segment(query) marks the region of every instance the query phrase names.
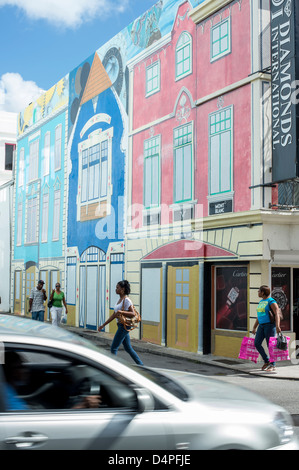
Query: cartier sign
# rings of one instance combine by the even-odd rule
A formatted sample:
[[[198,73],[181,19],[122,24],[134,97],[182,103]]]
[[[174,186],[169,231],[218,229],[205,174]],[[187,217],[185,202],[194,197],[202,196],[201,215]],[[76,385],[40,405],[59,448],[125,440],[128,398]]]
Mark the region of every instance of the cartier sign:
[[[271,0],[271,50],[272,72],[272,170],[273,182],[283,181],[294,178],[298,176],[297,133],[298,96],[296,94],[298,63],[298,59],[296,56],[296,45],[298,30],[296,10],[299,12],[299,4],[296,9],[296,0]]]

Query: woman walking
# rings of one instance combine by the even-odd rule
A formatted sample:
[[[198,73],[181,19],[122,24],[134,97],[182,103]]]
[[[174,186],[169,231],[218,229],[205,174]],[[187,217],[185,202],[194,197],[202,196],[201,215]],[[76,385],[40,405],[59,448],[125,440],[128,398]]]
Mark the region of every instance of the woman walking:
[[[63,307],[62,304],[64,305],[66,314],[68,312],[64,294],[60,289],[60,283],[56,283],[55,288],[52,292],[50,297],[50,301],[52,301],[51,314],[52,321],[52,325],[56,326],[60,326],[59,325],[61,321]]]
[[[270,297],[270,288],[263,284],[259,289],[258,296],[263,299],[259,302],[257,310],[257,319],[254,325],[252,332],[255,336],[256,333],[255,342],[255,347],[260,354],[264,362],[262,370],[271,371],[275,370],[275,362],[269,362],[269,358],[262,345],[265,338],[268,346],[270,337],[275,337],[277,331],[278,335],[281,331],[280,322],[279,308],[274,298]],[[272,323],[270,317],[270,310],[272,311],[275,317],[275,323]]]
[[[130,285],[128,281],[124,280],[119,282],[116,287],[116,292],[119,296],[119,300],[114,307],[114,312],[104,324],[98,327],[98,331],[100,331],[108,324],[116,318],[118,324],[118,328],[111,345],[111,354],[117,355],[118,350],[121,344],[123,344],[125,350],[132,358],[138,365],[143,365],[142,361],[132,347],[129,334],[129,330],[126,330],[122,323],[119,320],[119,315],[124,314],[129,317],[134,317],[135,315],[133,308],[133,304],[131,300],[128,296],[130,293]]]

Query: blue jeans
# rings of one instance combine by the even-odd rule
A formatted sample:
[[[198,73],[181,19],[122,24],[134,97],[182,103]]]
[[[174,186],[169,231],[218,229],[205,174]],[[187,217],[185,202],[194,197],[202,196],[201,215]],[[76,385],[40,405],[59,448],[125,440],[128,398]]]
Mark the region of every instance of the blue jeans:
[[[44,322],[44,312],[43,310],[41,311],[32,312],[32,319],[35,320],[39,321]]]
[[[129,331],[126,330],[120,322],[118,325],[118,329],[115,335],[111,345],[111,353],[115,355],[117,355],[118,350],[121,344],[123,344],[125,350],[132,358],[137,364],[142,365],[143,365],[142,361],[132,347],[129,334]]]
[[[264,324],[259,324],[256,334],[255,339],[255,346],[257,350],[260,354],[265,363],[269,363],[269,358],[266,353],[262,345],[262,343],[266,338],[267,346],[269,346],[269,341],[270,337],[275,337],[276,335],[276,328],[275,324],[270,323],[266,323]],[[271,364],[275,365],[275,361]]]

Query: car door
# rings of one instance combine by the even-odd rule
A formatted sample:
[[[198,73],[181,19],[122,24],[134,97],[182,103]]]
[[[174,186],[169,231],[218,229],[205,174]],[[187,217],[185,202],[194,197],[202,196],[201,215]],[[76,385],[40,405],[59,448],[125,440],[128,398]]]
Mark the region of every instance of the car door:
[[[171,444],[168,440],[165,424],[165,410],[148,411],[140,413],[134,403],[134,391],[131,384],[125,383],[123,377],[118,378],[116,372],[100,369],[96,365],[72,363],[69,358],[62,355],[57,360],[57,355],[52,356],[51,351],[47,350],[45,355],[39,348],[38,352],[26,349],[27,361],[26,367],[30,369],[30,381],[26,394],[20,397],[31,403],[30,408],[25,411],[17,410],[1,410],[0,415],[0,429],[2,433],[0,446],[6,449],[43,449],[47,450],[64,449],[86,450],[97,449],[167,449]],[[100,408],[76,408],[82,400],[83,392],[80,384],[80,391],[81,395],[77,397],[74,392],[72,398],[75,402],[67,406],[59,402],[59,397],[63,396],[66,382],[69,389],[70,382],[73,389],[77,388],[75,382],[82,383],[87,381],[95,391],[98,384],[102,401]],[[21,349],[24,355],[24,345]]]

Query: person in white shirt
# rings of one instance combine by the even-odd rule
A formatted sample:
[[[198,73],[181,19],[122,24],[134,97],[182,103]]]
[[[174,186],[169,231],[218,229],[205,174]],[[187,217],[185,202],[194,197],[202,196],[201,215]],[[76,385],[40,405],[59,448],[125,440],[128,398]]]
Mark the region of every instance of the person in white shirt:
[[[119,320],[119,315],[125,313],[126,316],[130,317],[130,316],[134,317],[135,315],[133,308],[133,304],[131,300],[128,296],[130,293],[130,285],[128,281],[124,280],[118,282],[116,286],[116,292],[119,296],[119,300],[114,307],[114,312],[105,323],[99,326],[98,331],[100,331],[108,324],[116,318],[118,324],[118,328],[115,335],[111,345],[111,354],[117,355],[118,350],[121,344],[123,344],[125,350],[132,358],[137,364],[142,365],[143,363],[136,352],[132,347],[129,334],[129,329],[127,330]]]

